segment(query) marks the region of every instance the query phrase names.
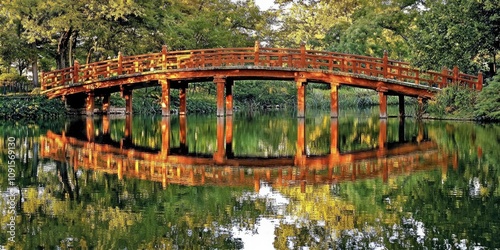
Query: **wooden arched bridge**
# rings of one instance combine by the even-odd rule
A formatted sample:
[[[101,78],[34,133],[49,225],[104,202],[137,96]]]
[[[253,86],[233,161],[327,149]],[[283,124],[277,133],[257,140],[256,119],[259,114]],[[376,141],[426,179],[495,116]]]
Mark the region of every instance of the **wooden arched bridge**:
[[[217,116],[232,115],[233,105],[232,88],[234,81],[255,79],[270,80],[292,80],[297,83],[298,117],[305,117],[305,96],[307,83],[312,82],[327,84],[331,87],[331,117],[338,117],[338,86],[347,85],[376,90],[380,98],[380,117],[387,118],[387,95],[399,95],[400,115],[404,115],[404,96],[416,97],[422,100],[430,98],[442,88],[450,84],[463,84],[477,90],[482,90],[482,74],[474,76],[461,73],[457,67],[452,70],[444,69],[440,72],[424,71],[413,68],[407,63],[388,59],[387,54],[382,58],[378,58],[322,51],[308,50],[303,46],[299,49],[275,48],[261,47],[257,41],[254,47],[238,48],[226,48],[178,51],[168,51],[165,45],[160,53],[131,56],[122,56],[120,52],[116,59],[80,65],[76,60],[72,67],[41,73],[42,92],[50,98],[62,97],[71,108],[85,108],[86,115],[92,115],[94,111],[94,102],[96,97],[103,97],[103,113],[109,112],[109,95],[114,92],[120,92],[125,99],[127,113],[132,113],[132,93],[133,89],[160,85],[162,90],[161,104],[162,114],[166,116],[170,114],[170,89],[175,88],[180,89],[180,114],[186,114],[186,90],[189,82],[198,82],[211,81],[217,85]]]

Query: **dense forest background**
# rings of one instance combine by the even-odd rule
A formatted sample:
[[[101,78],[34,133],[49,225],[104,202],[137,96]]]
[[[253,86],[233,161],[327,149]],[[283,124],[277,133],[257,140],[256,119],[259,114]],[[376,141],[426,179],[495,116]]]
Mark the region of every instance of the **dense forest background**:
[[[13,0],[0,2],[0,73],[36,74],[40,69],[44,71],[71,66],[75,60],[85,63],[116,57],[119,52],[129,55],[160,51],[163,44],[172,50],[252,46],[257,39],[265,46],[278,47],[297,47],[304,42],[309,49],[328,50],[381,57],[384,51],[388,52],[390,58],[408,61],[419,67],[438,70],[442,67],[451,68],[456,65],[464,72],[476,74],[479,69],[493,73],[500,46],[500,0],[462,0],[450,1],[428,0],[347,0],[343,1],[323,0],[275,0],[276,7],[262,12],[253,0],[170,0],[106,1],[86,0],[80,1],[58,0]]]

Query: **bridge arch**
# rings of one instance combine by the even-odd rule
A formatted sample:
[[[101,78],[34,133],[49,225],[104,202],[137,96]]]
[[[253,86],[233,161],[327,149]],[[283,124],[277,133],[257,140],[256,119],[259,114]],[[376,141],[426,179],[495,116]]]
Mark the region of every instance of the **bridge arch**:
[[[387,118],[387,95],[396,95],[400,97],[400,115],[404,110],[404,96],[416,97],[422,100],[431,98],[442,88],[452,84],[462,84],[477,90],[482,90],[482,73],[474,76],[461,73],[457,67],[452,70],[444,69],[440,72],[424,71],[413,68],[407,63],[388,59],[387,54],[382,58],[370,57],[332,52],[308,50],[303,46],[299,49],[275,48],[261,48],[257,41],[255,47],[175,51],[168,51],[165,45],[160,53],[131,56],[119,56],[115,59],[81,65],[76,60],[73,67],[41,73],[42,85],[42,92],[50,98],[61,97],[74,106],[84,108],[87,115],[93,115],[95,96],[103,96],[103,112],[108,112],[110,93],[120,92],[126,101],[126,112],[132,112],[132,93],[134,89],[151,86],[161,86],[162,91],[161,104],[163,116],[170,116],[170,89],[175,88],[180,89],[180,114],[186,114],[186,90],[189,82],[213,82],[217,89],[217,116],[232,115],[233,104],[232,89],[235,80],[288,80],[295,81],[297,88],[297,117],[305,117],[305,109],[306,85],[311,82],[330,85],[331,117],[338,117],[338,87],[345,85],[375,90],[380,94],[380,118]]]

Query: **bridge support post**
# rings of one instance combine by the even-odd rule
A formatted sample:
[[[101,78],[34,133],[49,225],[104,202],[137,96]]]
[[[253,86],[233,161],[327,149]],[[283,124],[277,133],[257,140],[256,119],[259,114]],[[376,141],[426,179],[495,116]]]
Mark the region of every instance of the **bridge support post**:
[[[180,118],[179,116],[180,130],[180,147],[181,153],[187,153],[188,149],[187,144],[187,120],[186,116],[181,114]]]
[[[179,115],[183,116],[184,115],[187,113],[186,102],[186,88],[187,87],[183,86],[179,89],[179,98],[180,104],[179,111]]]
[[[132,90],[128,89],[123,89],[122,92],[123,97],[125,100],[125,113],[128,114],[132,114]]]
[[[307,81],[304,79],[298,79],[296,80],[297,90],[298,88],[297,95],[297,115],[299,118],[303,118],[305,117],[306,107],[306,91]]]
[[[233,100],[232,89],[234,81],[232,80],[227,80],[226,85],[226,115],[228,116],[232,116],[233,114]]]
[[[106,93],[105,95],[104,93],[102,104],[102,112],[104,115],[108,115],[109,114],[110,104],[110,93]]]
[[[166,79],[167,80],[159,80],[160,86],[161,84],[162,93],[161,102],[162,116],[170,116],[170,80]]]
[[[385,119],[388,117],[387,114],[387,99],[386,90],[377,90],[379,95],[379,99],[380,113],[380,118]]]
[[[87,93],[87,95],[85,107],[85,111],[87,116],[93,116],[94,114],[94,112],[95,96],[93,92],[89,92],[91,93]]]
[[[296,154],[294,162],[296,166],[304,166],[306,162],[306,133],[305,122],[305,118],[298,118],[297,131],[297,139],[296,150]]]
[[[161,151],[161,155],[163,159],[167,158],[169,152],[170,140],[170,118],[168,115],[167,117],[163,117],[161,121],[161,136],[162,142]]]
[[[338,116],[338,87],[340,87],[336,84],[331,83],[330,85],[331,91],[330,90],[331,108],[331,118],[337,118]]]
[[[219,117],[223,117],[224,115],[224,108],[225,98],[224,91],[224,87],[226,83],[226,79],[221,77],[215,77],[214,80],[213,80],[216,85],[217,91],[217,116]]]
[[[404,95],[399,95],[399,117],[400,119],[405,117],[405,106]]]

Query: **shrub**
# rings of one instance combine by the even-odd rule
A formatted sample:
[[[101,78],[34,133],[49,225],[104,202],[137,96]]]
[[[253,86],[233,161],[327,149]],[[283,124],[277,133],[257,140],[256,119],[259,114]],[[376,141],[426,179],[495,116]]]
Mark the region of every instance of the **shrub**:
[[[497,74],[489,84],[489,85],[485,87],[479,95],[475,109],[474,115],[478,118],[484,120],[491,120],[500,121],[500,74]]]
[[[430,114],[442,118],[447,117],[473,118],[474,105],[475,105],[477,97],[477,92],[470,88],[457,85],[453,85],[442,89],[433,99],[429,101],[428,105],[427,110]]]

